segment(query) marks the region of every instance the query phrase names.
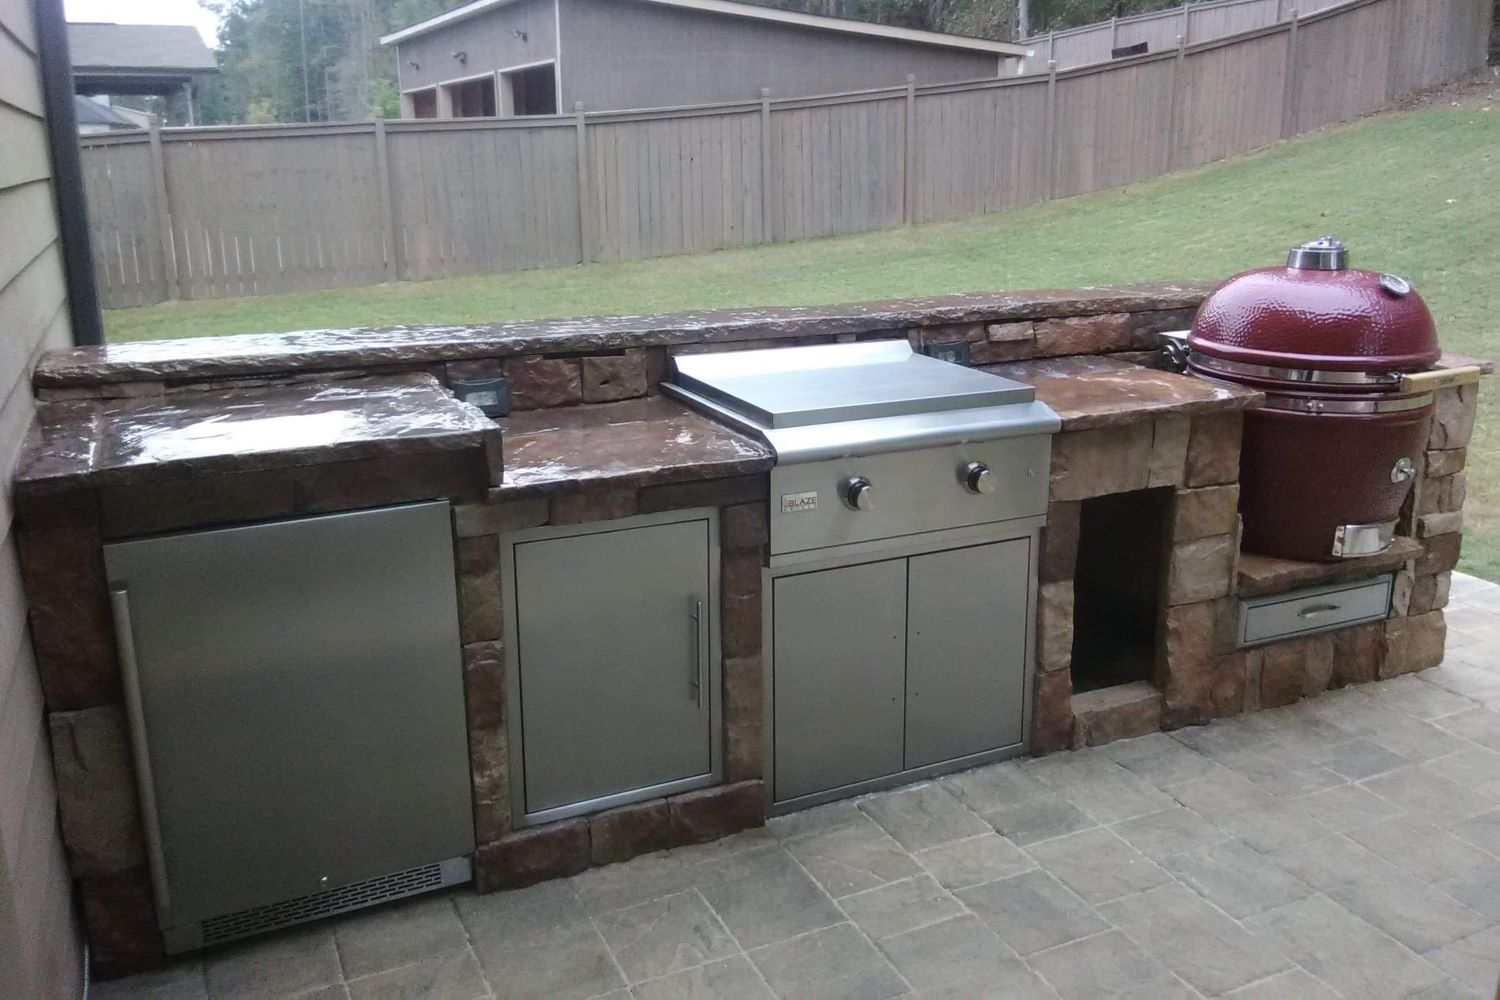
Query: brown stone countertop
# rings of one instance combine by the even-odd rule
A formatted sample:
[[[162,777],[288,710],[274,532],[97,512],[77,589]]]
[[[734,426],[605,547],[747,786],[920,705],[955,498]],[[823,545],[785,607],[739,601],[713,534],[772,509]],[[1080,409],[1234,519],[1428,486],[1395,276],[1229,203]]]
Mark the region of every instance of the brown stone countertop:
[[[432,376],[415,373],[288,386],[186,393],[168,397],[70,401],[38,404],[37,426],[16,470],[16,490],[23,494],[43,493],[84,484],[116,485],[204,474],[309,465],[364,458],[397,458],[439,451],[478,449],[498,458],[499,429],[476,409],[457,400]],[[500,471],[491,457],[492,485]]]
[[[500,420],[504,435],[504,480],[498,494],[509,495],[577,486],[643,486],[661,483],[722,478],[767,472],[774,462],[767,446],[662,396],[620,402],[518,412]]]
[[[1217,384],[1193,377],[1147,368],[1102,356],[1075,356],[983,366],[982,370],[1035,386],[1038,399],[1052,408],[1061,418],[1063,431],[1082,430],[1133,423],[1171,415],[1258,407],[1265,397],[1260,392],[1239,387]]]
[[[526,354],[598,353],[640,347],[860,333],[927,326],[1016,320],[1068,315],[1196,307],[1216,282],[1183,282],[1056,290],[1023,290],[806,307],[739,308],[651,315],[528,320],[496,324],[336,329],[143,341],[56,351],[45,355],[34,372],[34,386],[53,389],[139,381],[199,381],[229,377],[425,363]]]
[[[1421,556],[1423,549],[1421,543],[1412,538],[1396,537],[1386,552],[1375,555],[1323,563],[1295,561],[1241,552],[1238,564],[1237,592],[1239,596],[1248,597],[1275,594],[1303,587],[1356,580],[1399,569],[1407,561]]]

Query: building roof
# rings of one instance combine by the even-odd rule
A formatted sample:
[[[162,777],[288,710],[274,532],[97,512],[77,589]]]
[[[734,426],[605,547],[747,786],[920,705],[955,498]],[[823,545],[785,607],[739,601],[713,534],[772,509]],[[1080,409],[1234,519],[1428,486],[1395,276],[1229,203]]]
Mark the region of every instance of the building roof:
[[[1013,43],[892,26],[785,10],[729,0],[618,0],[622,2],[652,3],[710,13],[843,33],[892,39],[960,50],[990,52],[999,55],[1026,56],[1028,47]],[[398,43],[512,3],[517,0],[472,0],[466,4],[383,36],[380,40],[383,46]]]
[[[155,74],[166,72],[212,72],[218,70],[217,61],[196,28],[184,25],[149,25],[82,22],[68,24],[68,39],[73,70],[92,73]]]
[[[110,106],[102,104],[83,95],[75,95],[74,101],[76,122],[80,126],[100,126],[116,129],[130,129],[139,127],[137,123],[124,116]]]

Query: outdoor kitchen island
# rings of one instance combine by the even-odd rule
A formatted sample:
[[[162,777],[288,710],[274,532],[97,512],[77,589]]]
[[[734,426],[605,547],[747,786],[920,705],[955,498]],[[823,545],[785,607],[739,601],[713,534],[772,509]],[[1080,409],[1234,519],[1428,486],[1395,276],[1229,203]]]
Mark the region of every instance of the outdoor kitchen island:
[[[902,338],[921,348],[965,344],[969,362],[1029,386],[1060,419],[1036,564],[1039,584],[1027,625],[1033,661],[1026,751],[1041,753],[1191,724],[1432,665],[1441,659],[1447,575],[1457,557],[1457,512],[1474,386],[1443,391],[1408,525],[1391,553],[1329,565],[1240,558],[1235,503],[1241,414],[1260,394],[1151,369],[1156,332],[1184,327],[1205,288],[1162,287],[964,297],[855,307],[527,324],[525,328],[270,336],[124,346],[59,354],[37,369],[44,425],[17,483],[24,568],[42,687],[48,703],[64,832],[99,971],[113,975],[159,963],[162,953],[99,547],[120,538],[423,500],[451,500],[477,881],[482,890],[517,886],[760,825],[767,810],[764,611],[772,453],[752,438],[656,393],[671,352]],[[299,454],[282,462],[153,463],[149,446],[137,461],[162,468],[120,480],[101,460],[100,435],[142,441],[129,415],[161,407],[211,414],[217,402],[337,389],[355,411],[390,378],[414,380],[436,409],[459,407],[437,385],[505,375],[516,411],[500,418],[501,461],[473,436],[468,477],[405,475],[399,450],[338,477],[318,470],[337,450]],[[549,797],[533,810],[515,790],[534,761],[530,743],[517,755],[514,728],[539,698],[579,696],[577,688],[536,692],[506,642],[547,621],[590,635],[622,614],[598,603],[616,593],[652,592],[671,565],[703,582],[702,608],[682,607],[673,706],[643,729],[624,700],[611,720],[606,699],[585,712],[593,729],[547,733],[535,760],[561,762],[545,779]],[[1388,577],[1392,597],[1379,619],[1245,647],[1236,634],[1241,600]],[[644,783],[616,804],[591,779],[618,765],[592,735],[646,733],[662,719],[685,719],[708,738],[680,744],[667,781]],[[587,566],[591,551],[626,554],[605,572],[578,576],[578,598],[541,614],[527,593],[569,594],[545,572],[560,560],[526,560],[526,546],[577,545],[562,563]],[[334,498],[311,504],[299,483],[320,483]],[[577,758],[608,762],[581,776],[566,765]],[[1127,564],[1122,536],[1153,557]],[[588,550],[630,536],[642,544]]]

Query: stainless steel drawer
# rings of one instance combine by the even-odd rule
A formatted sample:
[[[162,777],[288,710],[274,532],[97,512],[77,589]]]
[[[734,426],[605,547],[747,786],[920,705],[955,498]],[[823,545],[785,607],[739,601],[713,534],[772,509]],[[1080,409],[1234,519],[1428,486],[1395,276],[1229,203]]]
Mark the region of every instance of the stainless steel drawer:
[[[1287,593],[1244,600],[1241,604],[1239,642],[1242,647],[1384,619],[1388,616],[1393,582],[1393,573],[1370,580],[1314,587]]]

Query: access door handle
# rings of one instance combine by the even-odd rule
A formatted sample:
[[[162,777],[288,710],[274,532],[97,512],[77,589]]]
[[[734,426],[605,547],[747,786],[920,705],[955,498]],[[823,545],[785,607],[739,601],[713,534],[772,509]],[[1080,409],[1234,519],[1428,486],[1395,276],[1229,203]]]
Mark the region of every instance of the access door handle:
[[[110,589],[111,609],[122,674],[124,697],[146,842],[154,891],[158,907],[164,912],[171,906],[153,771],[151,765],[136,647],[131,616],[128,589],[121,586]]]
[[[1301,618],[1308,619],[1336,612],[1342,610],[1342,606],[1337,604],[1322,604],[1312,606],[1304,609],[1297,614]]]
[[[695,600],[691,614],[692,626],[692,646],[690,692],[697,706],[702,709],[704,703],[703,664],[703,600]]]

